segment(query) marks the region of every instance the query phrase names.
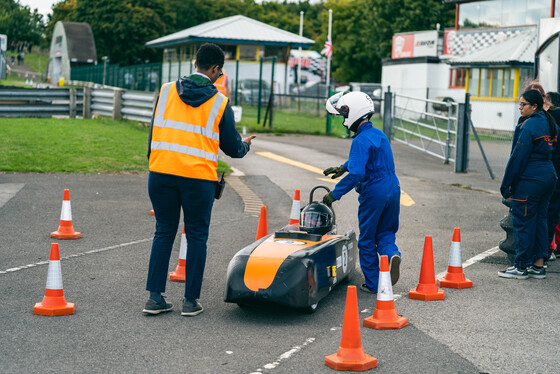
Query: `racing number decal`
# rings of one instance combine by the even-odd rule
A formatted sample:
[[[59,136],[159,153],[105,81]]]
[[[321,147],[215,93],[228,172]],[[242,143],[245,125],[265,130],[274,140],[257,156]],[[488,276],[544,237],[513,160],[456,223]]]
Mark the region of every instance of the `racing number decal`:
[[[343,272],[345,273],[347,272],[348,258],[348,250],[346,245],[343,245],[342,250],[342,262]]]

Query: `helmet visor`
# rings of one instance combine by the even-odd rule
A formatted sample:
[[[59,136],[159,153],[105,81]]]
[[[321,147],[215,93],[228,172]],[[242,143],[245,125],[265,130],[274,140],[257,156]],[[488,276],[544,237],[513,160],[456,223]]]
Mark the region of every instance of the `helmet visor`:
[[[299,226],[310,228],[315,228],[328,226],[330,223],[330,218],[327,214],[318,212],[305,212],[302,216],[302,221]]]

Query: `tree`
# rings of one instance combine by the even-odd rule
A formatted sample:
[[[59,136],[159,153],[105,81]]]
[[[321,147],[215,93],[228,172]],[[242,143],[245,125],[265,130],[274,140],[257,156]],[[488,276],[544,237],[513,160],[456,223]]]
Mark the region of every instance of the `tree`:
[[[74,20],[75,16],[76,0],[62,0],[57,3],[53,4],[52,9],[52,14],[49,14],[47,24],[45,30],[45,38],[48,44],[51,40],[55,24],[59,21],[64,22],[70,22]]]
[[[144,47],[146,42],[166,34],[167,30],[166,25],[162,20],[167,9],[164,0],[79,0],[76,5],[74,16],[74,21],[88,23],[92,29],[96,44],[97,53],[98,57],[109,56],[111,63],[119,63],[123,65],[136,64],[155,57],[157,52]]]
[[[0,34],[6,34],[9,41],[26,41],[38,44],[44,40],[42,36],[44,28],[41,14],[39,14],[37,9],[32,10],[27,6],[23,6],[14,0],[4,0],[0,2]]]
[[[454,26],[454,4],[445,4],[440,0],[337,0],[326,2],[326,7],[333,9],[333,56],[332,67],[333,75],[338,81],[381,82],[381,65],[382,59],[391,57],[392,37],[394,33],[427,30],[435,30],[438,22],[442,28]]]

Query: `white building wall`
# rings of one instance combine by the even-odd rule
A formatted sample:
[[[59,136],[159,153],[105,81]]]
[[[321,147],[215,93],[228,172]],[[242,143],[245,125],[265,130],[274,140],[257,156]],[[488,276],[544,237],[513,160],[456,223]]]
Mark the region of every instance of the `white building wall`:
[[[54,84],[58,83],[59,78],[70,79],[70,63],[68,55],[67,40],[62,22],[58,21],[55,25],[51,42],[49,57],[48,77],[51,81]],[[62,37],[61,42],[57,44],[56,41],[57,37]]]
[[[444,63],[416,63],[408,64],[383,65],[382,70],[382,84],[385,91],[390,87],[391,91],[401,95],[423,99],[427,98],[432,99],[444,97],[451,97],[456,102],[463,103],[465,99],[465,89],[448,89],[450,66]],[[483,129],[491,131],[513,131],[519,117],[518,104],[514,102],[475,100],[471,100],[472,111],[471,116],[474,126],[478,129]],[[397,113],[401,113],[398,108],[406,108],[407,111],[421,112],[426,110],[426,104],[421,101],[400,98],[396,100]],[[413,114],[407,114],[409,118]]]
[[[518,108],[519,106],[517,102],[490,101],[482,100],[471,100],[471,109],[472,107],[471,118],[474,126],[478,129],[482,129],[499,132],[502,131],[509,131],[513,132],[520,115]]]

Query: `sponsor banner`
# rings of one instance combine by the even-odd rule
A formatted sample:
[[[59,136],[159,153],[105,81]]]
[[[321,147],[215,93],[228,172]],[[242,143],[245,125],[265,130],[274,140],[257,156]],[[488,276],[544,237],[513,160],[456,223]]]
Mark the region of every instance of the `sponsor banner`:
[[[407,34],[399,34],[393,35],[392,59],[424,56],[437,56],[437,51],[438,31],[424,31],[420,32]]]

